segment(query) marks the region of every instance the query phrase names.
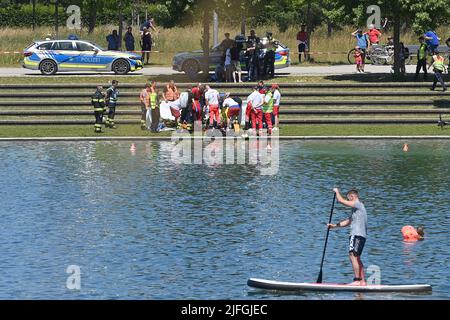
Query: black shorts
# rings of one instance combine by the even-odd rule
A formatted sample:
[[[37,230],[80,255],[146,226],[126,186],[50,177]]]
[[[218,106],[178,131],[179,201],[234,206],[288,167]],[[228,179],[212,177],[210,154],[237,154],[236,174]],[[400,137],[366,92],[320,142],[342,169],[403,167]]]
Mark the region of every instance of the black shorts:
[[[303,52],[307,51],[307,47],[306,43],[302,43],[298,44],[298,50],[299,52]]]
[[[350,236],[349,239],[349,253],[353,253],[356,256],[361,256],[365,243],[366,239],[364,237],[360,236]]]

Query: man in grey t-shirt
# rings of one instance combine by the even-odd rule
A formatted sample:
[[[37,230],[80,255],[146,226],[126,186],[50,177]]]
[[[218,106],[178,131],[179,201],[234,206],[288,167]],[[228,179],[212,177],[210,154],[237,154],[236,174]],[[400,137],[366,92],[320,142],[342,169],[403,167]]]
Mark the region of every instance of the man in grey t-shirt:
[[[363,203],[359,199],[359,195],[357,190],[350,190],[347,194],[347,200],[342,197],[338,189],[334,188],[333,190],[336,194],[336,199],[342,204],[352,208],[352,212],[350,217],[336,224],[328,224],[329,229],[340,227],[344,227],[350,225],[349,250],[349,255],[355,275],[353,282],[349,285],[360,285],[365,286],[366,284],[364,273],[364,267],[360,257],[362,253],[367,236],[367,214]]]

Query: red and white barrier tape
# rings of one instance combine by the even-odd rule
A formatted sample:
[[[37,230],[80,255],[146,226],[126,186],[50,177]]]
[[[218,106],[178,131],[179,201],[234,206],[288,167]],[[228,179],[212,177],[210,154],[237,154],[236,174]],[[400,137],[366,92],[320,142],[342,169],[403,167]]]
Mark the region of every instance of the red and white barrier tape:
[[[339,55],[348,54],[348,52],[321,52],[317,51],[319,52],[306,52],[306,54],[312,55]],[[175,54],[180,52],[155,51],[130,51],[133,53],[156,53],[167,54],[171,53]],[[19,51],[0,51],[0,54],[23,54],[23,52]],[[290,54],[305,54],[304,52],[290,52]],[[120,52],[129,52],[127,51],[117,51]]]

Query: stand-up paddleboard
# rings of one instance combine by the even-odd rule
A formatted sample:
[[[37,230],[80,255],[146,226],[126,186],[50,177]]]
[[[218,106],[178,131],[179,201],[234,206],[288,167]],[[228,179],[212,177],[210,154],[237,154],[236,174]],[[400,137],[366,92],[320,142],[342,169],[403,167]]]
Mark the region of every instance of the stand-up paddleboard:
[[[248,286],[261,289],[289,291],[341,291],[364,292],[416,292],[431,291],[432,289],[431,285],[424,284],[408,285],[375,285],[359,286],[342,284],[324,283],[301,283],[287,282],[268,280],[254,278],[250,278],[247,282]]]

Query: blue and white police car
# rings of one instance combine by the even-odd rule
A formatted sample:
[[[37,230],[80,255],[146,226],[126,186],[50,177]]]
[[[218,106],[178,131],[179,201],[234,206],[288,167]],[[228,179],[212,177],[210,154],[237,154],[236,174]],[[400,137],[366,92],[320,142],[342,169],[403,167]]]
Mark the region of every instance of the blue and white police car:
[[[133,71],[140,70],[143,66],[140,55],[130,52],[108,51],[103,49],[93,42],[80,40],[44,40],[35,42],[24,50],[24,58],[22,62],[22,67],[33,70],[40,70],[43,75],[52,75],[60,71],[95,71],[99,72],[112,71],[116,74],[123,75]]]

